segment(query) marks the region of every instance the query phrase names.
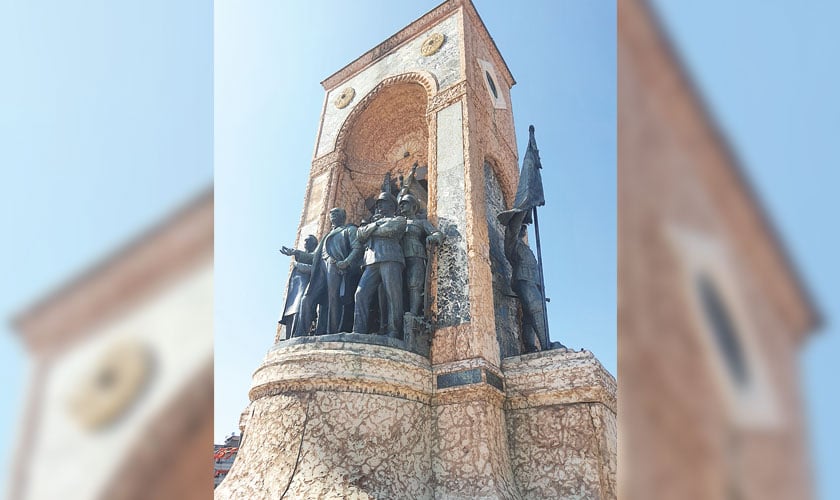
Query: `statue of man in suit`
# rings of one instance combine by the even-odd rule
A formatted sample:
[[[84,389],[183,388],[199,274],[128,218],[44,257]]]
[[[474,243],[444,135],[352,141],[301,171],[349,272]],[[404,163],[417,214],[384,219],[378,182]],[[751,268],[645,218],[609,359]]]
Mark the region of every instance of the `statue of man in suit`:
[[[397,203],[395,197],[388,192],[381,192],[376,201],[376,209],[372,222],[359,228],[357,232],[357,247],[365,246],[363,266],[364,270],[355,294],[354,333],[370,333],[369,316],[372,297],[378,292],[381,283],[385,292],[386,324],[386,333],[393,338],[403,338],[403,269],[405,262],[401,242],[406,229],[406,218],[396,215]]]
[[[317,246],[318,242],[317,238],[313,235],[308,235],[304,242],[304,251],[296,250],[283,246],[280,251],[285,255],[294,256],[296,261],[292,271],[289,276],[286,294],[284,309],[279,323],[286,326],[286,339],[290,338],[295,317],[298,313],[300,309],[300,304],[310,279],[312,265],[301,261],[300,256],[313,253]],[[311,257],[307,258],[303,258],[311,261]]]
[[[357,226],[346,223],[346,210],[336,207],[329,211],[331,229],[323,238],[313,253],[307,254],[295,249],[292,253],[300,260],[312,264],[311,278],[302,299],[293,329],[293,337],[308,335],[315,313],[315,305],[322,303],[315,334],[329,334],[338,333],[343,322],[342,317],[346,297],[342,297],[342,283],[346,294],[352,293],[352,286],[346,285],[354,281],[354,274],[358,275],[358,258],[361,254],[361,250],[357,248],[356,242]]]

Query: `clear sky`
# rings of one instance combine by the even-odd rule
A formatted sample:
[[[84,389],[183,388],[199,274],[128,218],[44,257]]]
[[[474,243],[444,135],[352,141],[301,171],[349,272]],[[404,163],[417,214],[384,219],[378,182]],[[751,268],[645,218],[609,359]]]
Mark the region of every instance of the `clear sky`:
[[[212,6],[200,1],[147,0],[143,2],[115,2],[102,0],[89,2],[0,2],[0,59],[3,66],[0,84],[0,228],[3,239],[0,263],[0,428],[5,432],[0,457],[0,497],[5,490],[9,461],[15,447],[29,363],[27,354],[8,324],[9,317],[110,253],[212,183]]]
[[[251,375],[272,344],[283,297],[289,261],[277,249],[294,243],[325,92],[318,83],[439,4],[439,0],[408,2],[365,0],[348,5],[322,1],[295,2],[257,1],[246,3],[231,0],[216,2],[215,77],[216,295],[216,441],[237,429],[239,413],[246,407]],[[476,0],[475,4],[515,78],[511,96],[520,158],[525,152],[529,124],[534,124],[542,161],[547,204],[540,212],[543,253],[547,258],[546,277],[552,338],[574,348],[589,348],[613,374],[616,370],[615,312],[616,257],[615,82],[615,7],[609,2],[496,2]]]
[[[746,171],[824,317],[825,325],[806,343],[800,358],[819,495],[822,499],[840,499],[840,439],[837,359],[840,354],[840,330],[836,324],[840,313],[840,234],[837,221],[840,154],[840,74],[837,63],[840,44],[837,28],[840,3],[816,1],[788,2],[759,0],[688,2],[659,1],[655,2],[674,40],[718,121],[734,145]]]

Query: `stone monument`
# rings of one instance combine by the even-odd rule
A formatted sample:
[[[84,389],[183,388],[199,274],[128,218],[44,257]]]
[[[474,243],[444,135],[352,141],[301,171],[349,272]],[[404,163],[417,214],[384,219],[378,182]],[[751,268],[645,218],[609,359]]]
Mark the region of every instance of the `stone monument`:
[[[518,158],[509,94],[514,79],[470,0],[448,0],[322,82],[327,93],[295,246],[310,233],[324,240],[337,224],[328,217],[332,208],[344,209],[348,226],[359,227],[348,236],[352,251],[334,263],[323,253],[323,266],[336,266],[338,272],[362,274],[351,305],[346,280],[342,291],[344,315],[353,310],[356,326],[343,317],[339,330],[301,330],[276,342],[254,374],[248,406],[239,422],[243,435],[237,460],[215,494],[217,499],[338,498],[404,499],[495,498],[615,498],[616,450],[616,383],[591,353],[549,344],[546,333],[531,328],[535,341],[523,342],[523,317],[540,308],[519,306],[523,296],[513,295],[511,263],[506,259],[504,212],[520,208]],[[427,234],[421,312],[418,308],[418,271],[405,268],[406,247],[395,242],[420,226]],[[304,295],[299,314],[321,314]],[[401,187],[390,180],[409,176]],[[408,202],[400,212],[396,195]],[[405,313],[406,322],[395,315],[395,309]]]

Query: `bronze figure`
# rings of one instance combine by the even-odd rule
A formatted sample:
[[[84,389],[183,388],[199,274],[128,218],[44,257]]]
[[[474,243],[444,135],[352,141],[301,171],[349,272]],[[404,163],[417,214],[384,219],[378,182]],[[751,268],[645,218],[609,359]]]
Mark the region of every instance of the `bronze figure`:
[[[405,280],[408,291],[409,307],[407,311],[416,316],[424,316],[424,294],[427,278],[427,253],[431,251],[432,246],[441,244],[445,236],[427,220],[418,218],[417,213],[419,206],[417,198],[410,194],[405,194],[400,197],[399,204],[399,214],[407,219],[406,231],[402,241],[402,247],[405,260]]]
[[[351,224],[346,224],[346,210],[337,207],[330,210],[329,214],[331,225],[331,229],[312,254],[301,254],[299,259],[303,261],[310,260],[312,265],[311,278],[302,299],[293,332],[294,337],[307,335],[311,327],[317,304],[322,304],[319,313],[316,334],[327,334],[338,333],[343,322],[342,315],[345,309],[344,305],[348,299],[347,295],[352,293],[352,287],[347,284],[354,281],[353,274],[357,273],[359,250],[355,250],[357,227]],[[342,297],[342,283],[345,289]]]
[[[400,243],[406,229],[406,218],[396,215],[397,201],[390,192],[381,192],[376,201],[376,211],[370,223],[358,229],[356,244],[360,250],[364,244],[364,270],[355,294],[354,333],[370,333],[369,315],[372,298],[383,284],[386,325],[385,330],[390,337],[403,338],[403,285],[402,274],[405,261]]]
[[[289,277],[286,294],[284,309],[279,322],[285,326],[286,330],[286,339],[290,338],[295,316],[299,312],[302,299],[307,286],[310,280],[312,265],[301,261],[299,257],[305,254],[312,254],[317,246],[318,242],[317,238],[313,235],[308,235],[304,242],[304,251],[298,250],[283,246],[280,251],[285,255],[294,257],[296,261]],[[305,258],[305,260],[311,261],[311,258]]]
[[[543,296],[539,286],[540,280],[540,273],[537,261],[529,246],[523,240],[527,234],[527,225],[523,223],[529,211],[519,210],[512,213],[506,224],[504,248],[506,256],[512,267],[511,287],[522,305],[522,337],[526,352],[550,349],[550,344],[547,337]]]

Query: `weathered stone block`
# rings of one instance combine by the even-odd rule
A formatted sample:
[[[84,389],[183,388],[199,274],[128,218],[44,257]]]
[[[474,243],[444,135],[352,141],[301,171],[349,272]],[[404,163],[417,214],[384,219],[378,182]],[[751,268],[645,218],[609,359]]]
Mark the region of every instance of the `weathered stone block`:
[[[216,490],[216,498],[237,499],[318,498],[433,499],[433,481],[431,467],[432,411],[430,405],[432,386],[431,368],[423,357],[393,347],[359,344],[348,347],[340,342],[294,344],[271,351],[255,374],[251,392],[252,402],[239,455],[228,476]]]
[[[522,499],[560,498],[565,499],[616,499],[616,463],[617,441],[615,381],[591,353],[554,350],[505,359],[502,364],[507,384],[506,414],[508,421],[507,429],[513,472]]]
[[[500,368],[480,358],[433,365],[424,357],[393,346],[339,342],[281,343],[271,350],[254,376],[249,409],[243,417],[244,439],[232,471],[216,491],[216,499],[295,498],[458,499],[615,498],[616,449],[615,382],[591,353],[558,350],[507,358]]]

